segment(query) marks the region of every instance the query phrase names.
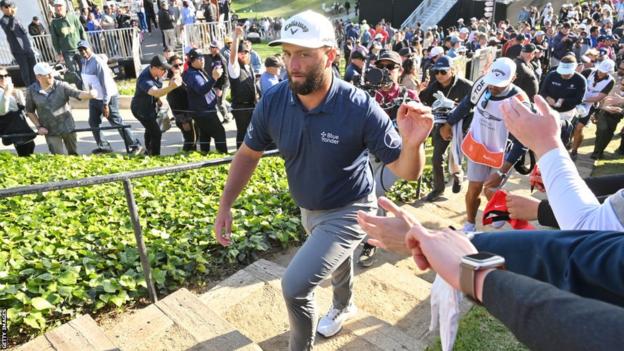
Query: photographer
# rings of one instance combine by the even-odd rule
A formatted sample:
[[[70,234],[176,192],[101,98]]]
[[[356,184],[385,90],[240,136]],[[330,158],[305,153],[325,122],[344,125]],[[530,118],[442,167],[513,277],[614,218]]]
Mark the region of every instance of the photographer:
[[[191,115],[187,112],[188,108],[188,102],[186,86],[182,84],[168,94],[166,98],[174,116],[176,125],[180,130],[184,139],[182,151],[196,151],[197,149],[198,130],[195,126]],[[177,76],[181,76],[184,64],[183,59],[176,55],[172,55],[168,60],[168,62],[171,66],[167,74],[167,78],[171,79]]]
[[[456,105],[466,96],[470,94],[472,87],[472,82],[456,75],[451,66],[451,60],[448,56],[444,56],[437,60],[433,68],[434,76],[435,80],[424,90],[419,95],[421,101],[428,106],[432,106],[436,100],[435,94],[440,91],[444,97],[454,101]],[[433,178],[433,189],[426,197],[426,201],[436,201],[444,193],[445,187],[443,162],[445,153],[450,142],[441,137],[440,132],[440,128],[444,123],[436,123],[432,132],[433,154],[432,158]],[[461,172],[452,173],[453,179],[453,192],[458,193],[461,188]],[[463,125],[467,128],[469,126],[472,116],[469,116],[467,120]],[[434,110],[437,119],[436,111]]]
[[[577,37],[570,33],[571,24],[567,22],[562,25],[560,30],[557,34],[552,41],[552,49],[551,62],[550,64],[551,68],[558,66],[560,61],[568,52],[572,51],[575,42]]]
[[[396,121],[397,113],[400,103],[404,101],[419,101],[417,91],[404,88],[399,85],[398,81],[401,71],[401,65],[402,61],[400,55],[394,51],[386,50],[381,52],[373,67],[366,70],[364,77],[364,84],[362,88],[369,91],[373,90],[371,95],[374,95],[375,99],[389,116],[392,121]],[[398,177],[379,160],[374,157],[370,157],[370,163],[375,181],[375,193],[376,197],[383,196],[392,186],[398,178]],[[373,264],[376,251],[375,247],[365,242],[363,249],[358,260],[358,264],[363,267],[369,267]],[[378,215],[384,215],[383,210],[378,210]]]

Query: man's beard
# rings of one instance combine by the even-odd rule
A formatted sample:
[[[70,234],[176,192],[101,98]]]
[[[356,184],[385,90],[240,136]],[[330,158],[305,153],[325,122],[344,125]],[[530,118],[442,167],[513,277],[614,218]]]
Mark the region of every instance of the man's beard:
[[[305,75],[305,78],[303,82],[299,83],[294,82],[289,71],[288,73],[287,71],[289,80],[289,86],[293,92],[299,95],[307,95],[315,91],[319,90],[324,82],[324,69],[322,66],[318,66],[315,70],[311,71]]]

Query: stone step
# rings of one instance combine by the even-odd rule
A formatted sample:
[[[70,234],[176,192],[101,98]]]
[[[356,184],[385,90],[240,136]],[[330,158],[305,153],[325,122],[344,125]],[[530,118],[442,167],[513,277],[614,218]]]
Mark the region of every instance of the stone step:
[[[110,338],[114,340],[125,350],[212,350],[216,351],[227,350],[262,350],[256,344],[236,330],[226,321],[209,308],[195,295],[186,289],[182,288],[154,304],[123,317],[116,324],[106,331]]]
[[[400,305],[407,305],[413,308],[418,302],[427,298],[430,284],[389,264],[361,274],[355,278],[355,301],[360,311],[357,317],[345,325],[343,330],[333,338],[325,339],[319,336],[316,340],[316,350],[425,350],[427,344],[403,332],[384,320],[378,313],[386,308],[396,312]],[[203,302],[218,313],[265,350],[282,350],[287,348],[289,326],[286,309],[281,292],[280,279],[285,269],[281,266],[264,260],[260,260],[231,276],[200,297]],[[315,293],[319,313],[325,313],[331,305],[332,295],[330,284],[326,281]],[[397,313],[392,312],[391,317],[398,320]],[[388,276],[393,278],[391,282],[386,282]]]
[[[52,330],[19,347],[18,350],[22,351],[31,350],[35,351],[46,350],[68,351],[81,350],[119,350],[92,318],[88,315],[83,315]]]

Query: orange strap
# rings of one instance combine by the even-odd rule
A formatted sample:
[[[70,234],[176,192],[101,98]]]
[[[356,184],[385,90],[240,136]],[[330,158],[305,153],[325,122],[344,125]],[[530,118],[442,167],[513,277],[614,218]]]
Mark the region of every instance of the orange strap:
[[[504,152],[493,152],[487,149],[485,145],[481,144],[474,139],[472,135],[472,132],[468,132],[467,136],[464,139],[461,146],[462,152],[473,162],[497,169],[502,167],[504,162]]]

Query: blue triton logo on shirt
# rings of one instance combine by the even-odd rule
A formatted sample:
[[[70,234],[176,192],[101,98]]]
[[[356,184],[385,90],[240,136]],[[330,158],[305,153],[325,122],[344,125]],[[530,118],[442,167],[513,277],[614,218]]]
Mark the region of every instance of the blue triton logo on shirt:
[[[252,136],[253,129],[253,125],[251,124],[249,124],[247,131],[247,136],[249,139],[253,139],[253,134]]]
[[[339,144],[339,139],[340,137],[331,133],[321,132],[321,141],[325,143],[338,144]]]

